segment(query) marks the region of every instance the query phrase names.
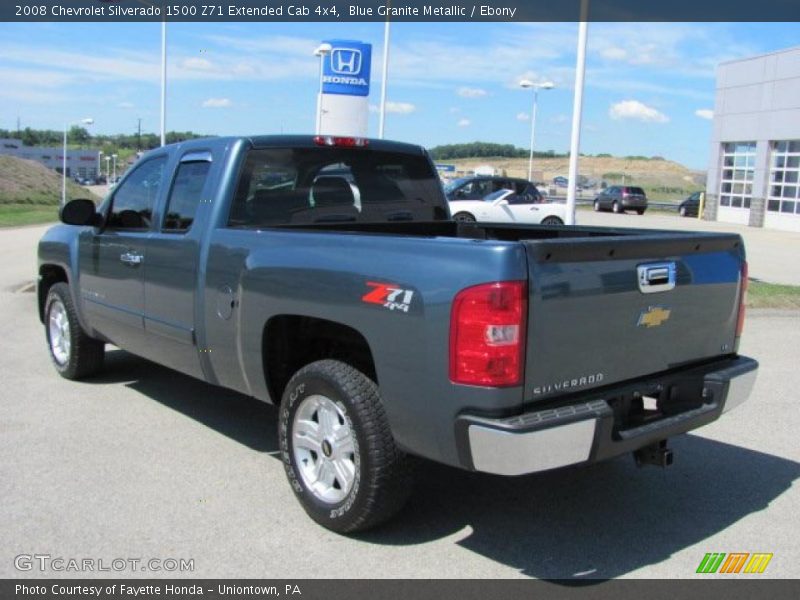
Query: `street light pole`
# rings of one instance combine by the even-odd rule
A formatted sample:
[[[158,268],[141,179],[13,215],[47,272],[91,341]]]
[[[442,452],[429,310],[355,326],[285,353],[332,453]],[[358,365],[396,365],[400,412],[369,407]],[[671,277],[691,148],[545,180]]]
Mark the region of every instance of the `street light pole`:
[[[111,155],[112,159],[113,169],[113,177],[112,179],[115,183],[116,179],[116,166],[117,156],[118,156],[116,153]]]
[[[531,118],[531,124],[530,147],[529,157],[528,180],[533,181],[532,173],[535,137],[535,130],[538,106],[538,93],[539,89],[552,89],[555,87],[553,83],[548,81],[537,84],[529,80],[521,80],[519,86],[525,89],[533,89],[533,100]]]
[[[161,36],[161,41],[162,45],[161,52],[161,104],[160,127],[161,146],[166,145],[166,96],[167,74],[167,39],[166,20],[162,21]]]
[[[322,43],[315,49],[314,54],[315,56],[319,57],[319,88],[317,98],[316,122],[315,133],[320,136],[321,133],[322,121],[322,106],[323,84],[324,59],[332,50],[331,44],[327,43]]]
[[[383,140],[385,133],[385,127],[387,92],[389,60],[390,28],[390,22],[388,16],[385,23],[384,38],[383,70],[381,86],[381,98],[379,114],[379,128],[378,137]]]
[[[68,129],[75,123],[66,123],[64,129],[63,138],[62,161],[62,184],[61,207],[66,203],[66,180],[67,158],[67,143]],[[84,118],[79,122],[86,125],[90,125],[94,123],[93,118]]]
[[[576,66],[575,85],[570,152],[567,199],[566,206],[566,225],[575,225],[576,191],[578,172],[578,166],[584,85],[585,76],[586,50],[588,34],[588,18],[589,0],[581,0]]]

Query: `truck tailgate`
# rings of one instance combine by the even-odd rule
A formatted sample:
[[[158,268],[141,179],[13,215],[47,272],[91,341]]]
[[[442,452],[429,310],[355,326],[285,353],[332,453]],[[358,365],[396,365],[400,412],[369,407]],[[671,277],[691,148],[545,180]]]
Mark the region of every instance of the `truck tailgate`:
[[[638,233],[619,236],[525,241],[529,266],[529,305],[525,384],[525,401],[536,401],[657,373],[686,364],[734,352],[744,252],[740,236],[729,234]]]

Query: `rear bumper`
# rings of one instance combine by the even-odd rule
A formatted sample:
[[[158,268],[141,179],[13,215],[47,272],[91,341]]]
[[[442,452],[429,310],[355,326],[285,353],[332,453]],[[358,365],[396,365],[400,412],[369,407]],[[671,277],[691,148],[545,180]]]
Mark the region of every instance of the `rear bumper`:
[[[635,198],[623,198],[621,202],[622,206],[626,208],[647,208],[647,202],[645,199]]]
[[[635,450],[675,435],[692,430],[716,420],[719,416],[744,402],[750,394],[756,379],[758,362],[745,357],[737,357],[652,380],[648,380],[606,390],[599,396],[507,418],[495,419],[463,414],[456,421],[456,436],[461,464],[472,470],[510,476],[538,472],[571,465],[595,462]],[[676,410],[674,402],[664,416],[624,429],[620,427],[618,400],[640,392],[646,395],[657,389],[666,407],[679,395],[679,386],[683,386],[682,403],[686,400],[686,390],[697,391],[700,397],[687,410]]]

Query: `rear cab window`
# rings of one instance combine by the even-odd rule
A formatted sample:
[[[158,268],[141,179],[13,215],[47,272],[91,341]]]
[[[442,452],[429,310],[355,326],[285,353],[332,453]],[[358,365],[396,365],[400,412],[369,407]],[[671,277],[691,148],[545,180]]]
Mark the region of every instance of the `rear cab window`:
[[[347,148],[324,148],[282,148],[252,149],[248,153],[239,177],[228,220],[228,227],[256,228],[273,226],[344,222],[427,221],[447,219],[438,176],[425,156],[405,153]]]

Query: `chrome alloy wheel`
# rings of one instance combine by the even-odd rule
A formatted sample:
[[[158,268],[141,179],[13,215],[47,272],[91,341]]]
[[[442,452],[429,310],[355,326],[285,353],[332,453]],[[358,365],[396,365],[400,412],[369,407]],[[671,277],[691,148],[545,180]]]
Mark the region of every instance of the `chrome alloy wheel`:
[[[294,416],[291,435],[293,458],[304,484],[316,498],[326,503],[333,504],[343,501],[352,490],[358,466],[358,450],[355,435],[344,413],[338,405],[328,397],[321,395],[311,395],[304,399],[298,407]]]
[[[59,365],[64,365],[70,360],[70,348],[71,342],[69,321],[65,306],[61,300],[56,299],[51,303],[48,323],[50,348],[54,358]]]

